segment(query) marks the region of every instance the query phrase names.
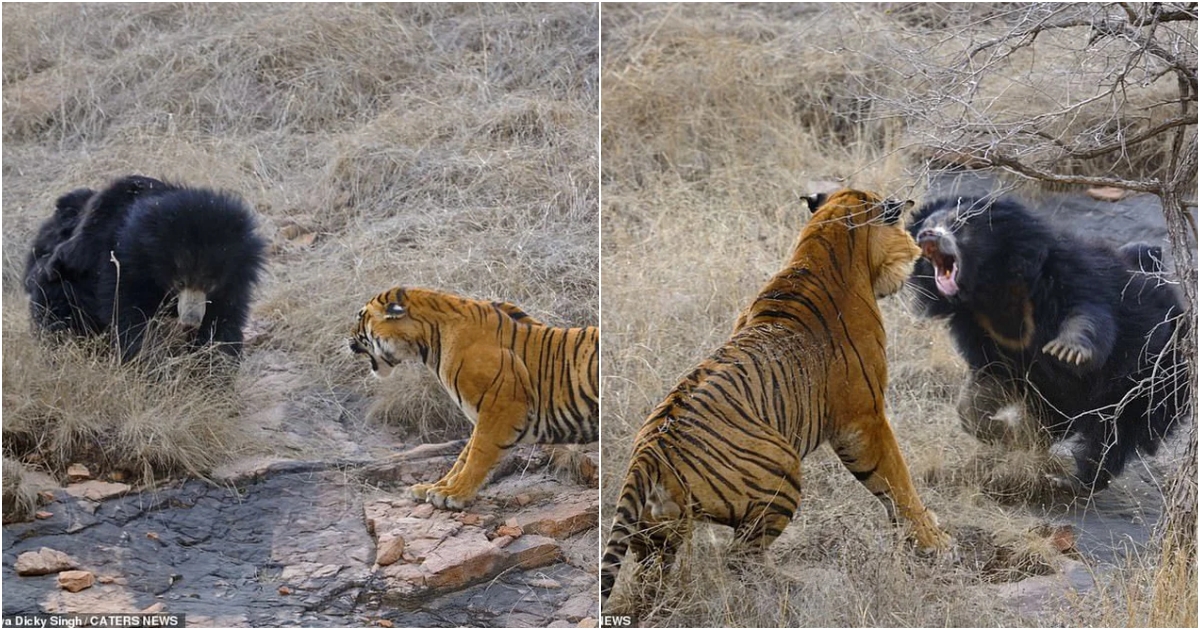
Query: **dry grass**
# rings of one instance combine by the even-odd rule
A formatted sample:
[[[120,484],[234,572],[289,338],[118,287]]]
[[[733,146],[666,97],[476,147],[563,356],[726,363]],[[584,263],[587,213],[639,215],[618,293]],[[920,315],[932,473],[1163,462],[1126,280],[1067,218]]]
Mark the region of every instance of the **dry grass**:
[[[807,217],[798,196],[841,184],[920,199],[927,165],[905,148],[905,121],[880,117],[865,97],[906,61],[883,54],[915,28],[968,18],[965,9],[941,17],[911,5],[893,15],[873,6],[723,5],[605,5],[603,13],[602,228],[603,321],[602,508],[608,524],[635,434],[650,410],[683,375],[726,339],[738,311],[777,268]],[[1051,571],[1063,561],[1040,534],[1025,501],[1046,494],[1045,474],[1061,464],[1034,448],[1003,453],[985,451],[959,428],[953,405],[965,371],[941,325],[913,317],[900,296],[882,303],[889,339],[888,413],[922,496],[959,543],[962,562],[920,560],[901,544],[879,505],[825,448],[804,462],[805,496],[799,515],[769,552],[770,566],[731,571],[726,565],[727,528],[701,526],[663,585],[650,574],[644,592],[630,593],[630,570],[624,571],[610,606],[635,611],[645,624],[669,626],[982,626],[1071,623],[1095,619],[1071,609],[1056,617],[1038,617],[997,596],[996,583]]]
[[[398,284],[435,287],[477,297],[509,299],[549,323],[594,324],[598,321],[596,139],[598,96],[597,7],[586,5],[204,5],[7,5],[3,7],[4,248],[4,452],[42,453],[47,469],[94,451],[107,466],[201,474],[246,438],[241,423],[255,415],[271,370],[281,367],[316,396],[361,416],[367,398],[384,395],[369,420],[390,420],[428,436],[467,428],[459,413],[425,370],[409,370],[386,383],[374,384],[345,346],[357,309],[377,292]],[[19,280],[30,239],[58,195],[78,186],[100,187],[110,178],[132,172],[239,192],[260,212],[262,232],[275,243],[266,278],[257,295],[250,327],[254,335],[234,387],[204,387],[192,379],[147,375],[154,368],[122,367],[82,343],[46,348],[31,340]],[[275,451],[277,443],[254,439],[253,449]]]

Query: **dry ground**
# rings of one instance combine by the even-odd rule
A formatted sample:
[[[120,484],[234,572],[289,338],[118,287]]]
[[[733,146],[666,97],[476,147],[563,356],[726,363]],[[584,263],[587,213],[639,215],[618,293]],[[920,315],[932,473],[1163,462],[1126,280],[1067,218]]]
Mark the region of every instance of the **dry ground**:
[[[332,417],[368,432],[393,421],[430,439],[465,435],[470,426],[420,366],[377,386],[345,347],[357,310],[374,294],[393,285],[428,286],[482,298],[511,300],[548,323],[581,325],[598,323],[598,201],[596,143],[598,100],[597,6],[582,4],[326,5],[6,4],[3,9],[3,423],[6,490],[13,462],[59,475],[70,462],[83,461],[99,474],[138,479],[177,473],[203,475],[233,458],[258,455],[316,459],[340,454],[316,439],[285,445],[276,436],[316,420],[306,416],[284,418],[268,429],[252,426],[258,413],[281,398],[304,396],[333,406]],[[203,359],[119,367],[103,344],[40,345],[31,336],[20,280],[31,237],[59,195],[80,186],[98,188],[128,172],[239,192],[256,208],[273,253],[254,305],[245,359],[232,386],[202,382]]]
[[[928,167],[904,150],[904,120],[875,118],[865,97],[879,79],[903,65],[879,40],[894,45],[940,19],[936,11],[857,6],[703,5],[605,5],[602,18],[602,252],[604,355],[602,522],[607,528],[634,436],[649,411],[684,374],[726,339],[738,311],[778,267],[807,217],[799,196],[842,184],[920,200]],[[656,602],[618,594],[610,604],[636,612],[643,623],[668,626],[963,626],[1188,623],[1188,609],[1146,605],[1144,572],[1132,569],[1115,579],[1123,594],[1104,591],[1055,611],[1019,610],[989,585],[1059,567],[1062,559],[1031,531],[1038,524],[1020,502],[996,500],[1007,492],[1027,496],[1054,462],[1034,452],[986,453],[958,427],[953,404],[964,370],[940,324],[915,319],[899,295],[882,304],[889,335],[888,413],[923,498],[962,545],[963,562],[918,560],[900,545],[877,501],[824,448],[804,462],[805,498],[798,516],[769,552],[771,567],[735,576],[723,564],[727,528],[701,528]],[[1181,579],[1175,592],[1194,609],[1195,590]],[[992,543],[1015,552],[993,565]],[[626,570],[617,592],[629,584]]]

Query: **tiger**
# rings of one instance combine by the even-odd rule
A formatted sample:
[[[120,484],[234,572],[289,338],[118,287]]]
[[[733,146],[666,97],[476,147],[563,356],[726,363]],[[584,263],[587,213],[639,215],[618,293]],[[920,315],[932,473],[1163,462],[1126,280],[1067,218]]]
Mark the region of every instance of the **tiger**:
[[[582,444],[597,441],[599,432],[598,327],[561,328],[546,325],[508,302],[475,300],[429,289],[396,287],[376,295],[360,311],[349,344],[353,353],[367,355],[373,375],[384,379],[400,361],[413,360],[426,364],[473,425],[472,435],[449,472],[435,483],[411,486],[412,495],[439,508],[457,510],[471,504],[493,467],[508,449],[519,443]]]
[[[827,441],[848,470],[881,501],[893,523],[903,516],[922,550],[947,550],[951,540],[918,496],[883,409],[887,372],[884,327],[877,300],[900,291],[921,252],[902,224],[913,203],[884,199],[872,193],[846,189],[805,198],[813,214],[799,235],[784,266],[738,315],[730,339],[687,375],[650,414],[636,437],[601,564],[601,594],[606,606],[628,550],[634,558],[657,558],[663,567],[670,565],[677,549],[690,535],[692,521],[700,520],[734,528],[733,559],[760,556],[792,520],[801,498],[801,459]]]

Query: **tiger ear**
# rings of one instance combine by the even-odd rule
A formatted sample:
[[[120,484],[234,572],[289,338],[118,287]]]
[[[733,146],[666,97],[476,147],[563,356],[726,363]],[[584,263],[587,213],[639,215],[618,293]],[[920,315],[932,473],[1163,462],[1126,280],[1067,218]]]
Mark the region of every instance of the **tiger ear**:
[[[802,197],[802,198],[807,204],[810,212],[816,212],[821,205],[824,204],[828,197],[828,195],[824,193],[817,193]]]
[[[400,304],[395,302],[390,302],[385,308],[385,319],[397,319],[403,317],[406,313],[406,309]]]
[[[912,200],[900,201],[888,198],[884,200],[882,204],[882,211],[880,217],[884,224],[891,225],[900,221],[905,214],[915,205]]]

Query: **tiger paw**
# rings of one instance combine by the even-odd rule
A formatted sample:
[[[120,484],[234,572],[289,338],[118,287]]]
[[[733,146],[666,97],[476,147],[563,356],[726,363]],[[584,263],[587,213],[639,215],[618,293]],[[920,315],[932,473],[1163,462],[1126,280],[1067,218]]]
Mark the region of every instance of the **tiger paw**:
[[[410,492],[413,497],[414,498],[420,501],[425,501],[428,495],[428,493],[434,486],[434,484],[415,484],[410,487]]]
[[[436,507],[441,509],[460,510],[468,506],[473,500],[475,496],[474,493],[460,493],[456,494],[447,487],[435,487],[428,488],[425,499]]]

